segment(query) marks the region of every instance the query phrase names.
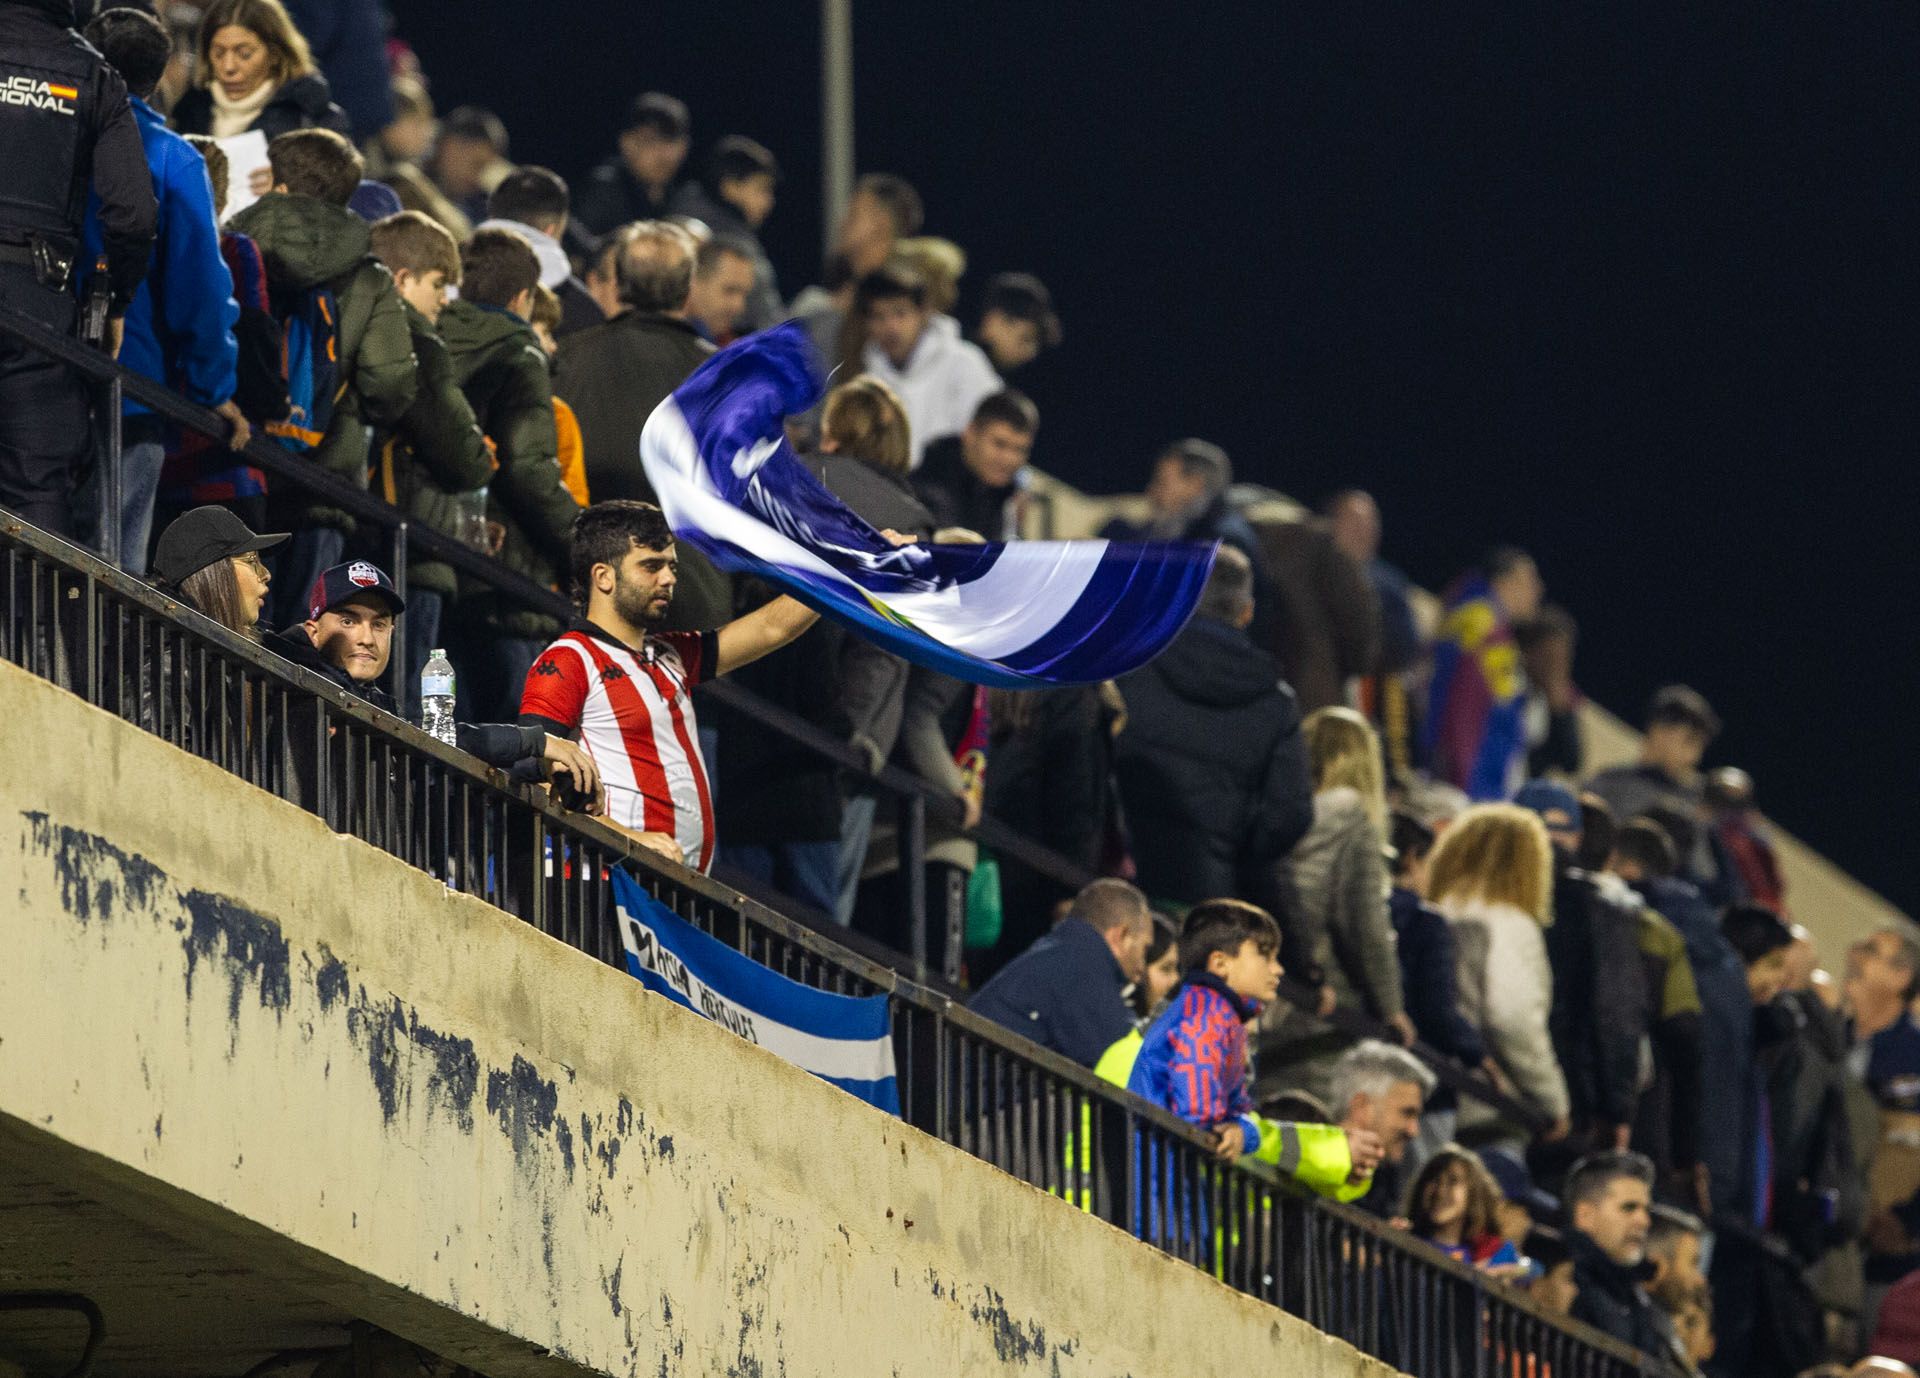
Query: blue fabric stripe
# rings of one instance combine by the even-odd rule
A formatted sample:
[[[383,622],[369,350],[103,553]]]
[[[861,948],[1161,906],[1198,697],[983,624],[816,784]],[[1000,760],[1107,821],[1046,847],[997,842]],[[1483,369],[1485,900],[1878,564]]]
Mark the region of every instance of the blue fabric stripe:
[[[897,1116],[902,1112],[895,1078],[873,1081],[819,1076],[820,1079],[880,1109]]]
[[[1025,674],[945,645],[914,629],[880,615],[870,607],[818,582],[805,573],[755,558],[727,542],[710,539],[695,530],[676,532],[677,538],[696,546],[721,568],[756,575],[902,658],[955,678],[992,687],[1023,689],[1048,686],[1060,682],[1060,678]],[[1099,674],[1095,680],[1113,677]]]
[[[1111,544],[1087,587],[1066,616],[1046,635],[1005,660],[1007,666],[1042,681],[1063,678],[1094,680],[1113,678],[1136,667],[1175,637],[1190,617],[1212,568],[1214,546],[1151,546]]]
[[[849,997],[816,990],[782,976],[693,927],[652,898],[624,871],[615,867],[612,878],[616,906],[652,930],[657,943],[701,983],[754,1016],[824,1040],[853,1045],[891,1044],[891,1012],[887,996]],[[865,1079],[829,1076],[806,1067],[802,1068],[883,1110],[898,1115],[900,1107],[896,1078]],[[626,953],[626,967],[649,991],[704,1017],[712,1017],[662,974],[642,967],[630,949]]]
[[[616,901],[655,931],[669,949],[710,986],[777,1023],[828,1039],[869,1040],[886,1035],[891,1027],[886,997],[846,997],[803,985],[766,967],[687,923],[647,894],[621,870],[613,872]]]

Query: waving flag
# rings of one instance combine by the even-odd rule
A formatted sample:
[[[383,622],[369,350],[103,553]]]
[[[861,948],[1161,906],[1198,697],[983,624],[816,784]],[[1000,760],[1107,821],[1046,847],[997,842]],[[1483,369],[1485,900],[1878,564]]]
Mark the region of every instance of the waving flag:
[[[676,537],[697,547],[720,567],[764,578],[907,659],[971,682],[1012,688],[1095,682],[1125,674],[1152,659],[1184,627],[1206,582],[1215,549],[1209,545],[1128,545],[1100,540],[896,548],[824,487],[787,446],[782,422],[816,403],[822,387],[803,327],[792,322],[745,339],[713,356],[654,411],[640,441],[645,471]]]

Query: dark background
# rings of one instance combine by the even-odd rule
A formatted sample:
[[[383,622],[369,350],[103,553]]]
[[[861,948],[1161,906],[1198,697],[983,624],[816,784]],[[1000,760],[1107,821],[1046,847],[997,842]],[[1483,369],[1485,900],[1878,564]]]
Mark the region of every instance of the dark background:
[[[1920,897],[1910,853],[1917,652],[1909,589],[1920,341],[1913,239],[1920,199],[1920,6],[1905,0],[1818,6],[1715,4],[1364,6],[885,5],[862,0],[854,17],[859,168],[905,174],[924,194],[930,229],[966,247],[973,290],[1002,268],[1032,269],[1052,286],[1067,344],[1014,380],[1042,405],[1039,464],[1092,491],[1137,490],[1156,444],[1192,432],[1226,445],[1241,475],[1313,502],[1344,483],[1369,486],[1386,510],[1388,554],[1430,587],[1442,584],[1493,539],[1526,544],[1583,628],[1577,676],[1593,697],[1632,717],[1659,682],[1685,679],[1709,695],[1730,724],[1712,759],[1747,765],[1771,814],[1911,911]],[[516,156],[576,176],[609,152],[623,105],[641,88],[675,91],[694,109],[696,148],[736,131],[772,146],[789,174],[765,237],[788,295],[813,278],[820,246],[817,12],[809,4],[394,0],[398,31],[418,49],[441,107],[482,102],[508,121]]]

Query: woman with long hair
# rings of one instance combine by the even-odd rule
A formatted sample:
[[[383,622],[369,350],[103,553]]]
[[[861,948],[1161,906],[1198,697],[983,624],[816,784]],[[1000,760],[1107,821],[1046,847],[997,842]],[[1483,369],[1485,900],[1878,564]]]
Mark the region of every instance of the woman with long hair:
[[[1441,835],[1428,860],[1427,898],[1451,923],[1457,944],[1456,974],[1461,1015],[1482,1030],[1489,1055],[1504,1078],[1555,1121],[1555,1138],[1564,1133],[1569,1109],[1568,1090],[1548,1032],[1553,980],[1542,930],[1552,921],[1553,867],[1551,841],[1538,815],[1511,804],[1481,804],[1463,811]],[[1487,1122],[1488,1112],[1475,1101],[1462,1106],[1461,1127]]]
[[[1136,1017],[1143,1026],[1156,1016],[1179,984],[1181,977],[1178,948],[1178,929],[1166,916],[1156,912],[1153,917],[1153,931],[1145,956],[1146,969],[1143,979],[1132,986],[1128,999]]]
[[[350,132],[348,117],[331,99],[329,85],[313,59],[309,45],[279,0],[214,0],[205,10],[197,33],[194,83],[174,108],[171,121],[178,132],[224,138],[251,130],[260,130],[268,140],[297,129],[320,127],[345,135]],[[250,185],[256,195],[270,189],[270,172],[264,186],[257,171]]]
[[[229,631],[257,642],[260,638],[257,625],[272,577],[258,553],[288,540],[288,533],[255,534],[238,516],[219,506],[204,506],[188,511],[167,525],[156,544],[152,570],[159,585]]]
[[[1378,736],[1363,716],[1345,707],[1326,707],[1308,715],[1302,725],[1314,791],[1312,828],[1278,867],[1285,905],[1287,948],[1282,962],[1321,992],[1317,1009],[1292,1011],[1278,1021],[1262,1051],[1262,1095],[1282,1089],[1302,1089],[1323,1096],[1332,1063],[1353,1040],[1320,1021],[1337,1005],[1362,1010],[1394,1026],[1404,1043],[1412,1043],[1389,907],[1389,878],[1385,862],[1387,810]]]
[[[1406,1206],[1409,1233],[1461,1262],[1489,1269],[1522,1265],[1522,1260],[1513,1243],[1500,1235],[1498,1228],[1499,1187],[1476,1156],[1455,1144],[1441,1147],[1420,1170],[1409,1190]]]

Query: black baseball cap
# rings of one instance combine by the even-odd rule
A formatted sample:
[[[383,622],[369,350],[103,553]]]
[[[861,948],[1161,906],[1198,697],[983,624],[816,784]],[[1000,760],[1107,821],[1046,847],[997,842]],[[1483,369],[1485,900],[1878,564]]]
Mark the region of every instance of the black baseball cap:
[[[1049,290],[1036,276],[1022,272],[1006,272],[997,275],[989,281],[982,310],[997,310],[1014,319],[1032,322],[1038,328],[1042,343],[1050,348],[1059,346],[1062,336],[1059,319],[1053,308]]]
[[[384,597],[395,614],[404,612],[405,603],[386,573],[368,561],[357,560],[330,567],[317,576],[309,591],[307,602],[309,619],[317,619],[324,613],[362,594],[374,593]]]
[[[1687,685],[1677,684],[1660,687],[1650,702],[1646,717],[1647,726],[1663,724],[1690,727],[1710,740],[1718,736],[1722,725],[1719,717],[1704,696]]]
[[[158,539],[151,571],[165,584],[176,587],[189,576],[220,560],[273,547],[289,539],[290,533],[255,534],[239,516],[222,507],[206,505],[188,511],[169,524]]]
[[[622,133],[642,128],[650,128],[669,139],[686,139],[690,133],[691,123],[688,107],[678,98],[662,92],[650,91],[636,96],[629,107]]]

